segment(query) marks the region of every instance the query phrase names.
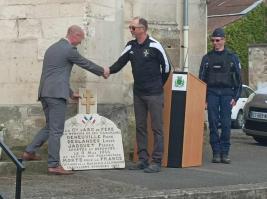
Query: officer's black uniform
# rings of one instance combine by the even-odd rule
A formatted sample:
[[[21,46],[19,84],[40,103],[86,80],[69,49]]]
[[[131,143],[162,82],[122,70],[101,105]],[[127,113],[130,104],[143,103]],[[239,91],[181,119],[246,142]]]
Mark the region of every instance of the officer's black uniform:
[[[199,74],[199,78],[207,83],[207,102],[208,116],[210,132],[210,142],[214,155],[228,156],[230,145],[231,116],[232,107],[230,103],[233,98],[236,102],[240,96],[241,91],[242,87],[240,75],[240,63],[238,57],[227,49],[226,48],[222,51],[211,51],[203,57],[200,68]],[[218,128],[219,122],[221,122],[221,135],[219,135]]]

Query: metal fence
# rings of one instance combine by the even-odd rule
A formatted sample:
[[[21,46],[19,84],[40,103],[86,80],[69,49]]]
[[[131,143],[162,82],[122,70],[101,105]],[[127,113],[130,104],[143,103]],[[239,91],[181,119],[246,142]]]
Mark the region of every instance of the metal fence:
[[[21,197],[21,181],[22,173],[25,169],[24,165],[22,163],[21,164],[22,160],[17,158],[4,142],[0,139],[0,146],[3,150],[8,156],[16,166],[17,170],[16,171],[16,188],[15,199],[20,199]],[[0,199],[4,198],[1,195],[0,194]]]

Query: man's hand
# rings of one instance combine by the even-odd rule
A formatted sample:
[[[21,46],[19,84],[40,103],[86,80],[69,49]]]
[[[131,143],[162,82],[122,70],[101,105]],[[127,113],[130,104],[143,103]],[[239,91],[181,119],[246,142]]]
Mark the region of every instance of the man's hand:
[[[233,98],[230,103],[233,108],[236,104],[236,102]]]
[[[110,74],[110,70],[109,67],[104,67],[104,71],[103,76],[106,80],[108,78]]]
[[[74,92],[73,92],[72,96],[70,96],[71,99],[75,101],[79,99],[80,98],[82,97],[78,94],[80,93]]]

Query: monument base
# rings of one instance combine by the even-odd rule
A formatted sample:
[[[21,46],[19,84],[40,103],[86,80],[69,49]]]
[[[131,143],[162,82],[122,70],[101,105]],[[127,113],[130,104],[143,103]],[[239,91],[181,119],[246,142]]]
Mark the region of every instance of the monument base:
[[[60,158],[61,164],[65,170],[70,170],[104,169],[121,168],[125,168],[125,164],[124,155],[121,132],[112,121],[108,119],[97,114],[78,114],[74,117],[69,119],[65,122],[65,128],[63,136],[61,137]]]

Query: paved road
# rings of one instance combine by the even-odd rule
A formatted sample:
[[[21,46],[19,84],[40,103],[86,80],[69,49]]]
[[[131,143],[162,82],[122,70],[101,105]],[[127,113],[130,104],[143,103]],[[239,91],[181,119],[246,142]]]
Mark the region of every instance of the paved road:
[[[73,176],[59,176],[37,175],[23,175],[22,198],[114,198],[127,198],[134,196],[150,195],[157,192],[159,194],[166,192],[170,193],[184,190],[195,189],[209,190],[215,187],[226,187],[230,189],[236,186],[241,187],[247,187],[267,185],[267,146],[263,146],[258,144],[250,137],[245,136],[240,130],[233,130],[232,137],[232,147],[231,154],[232,164],[228,165],[224,164],[215,164],[210,162],[211,156],[210,149],[208,145],[204,147],[203,164],[201,167],[186,168],[164,168],[161,173],[151,174],[147,174],[140,171],[131,171],[126,169],[120,170],[93,170],[76,172]],[[15,182],[15,177],[3,176],[0,179],[0,193],[7,198],[14,198]]]

